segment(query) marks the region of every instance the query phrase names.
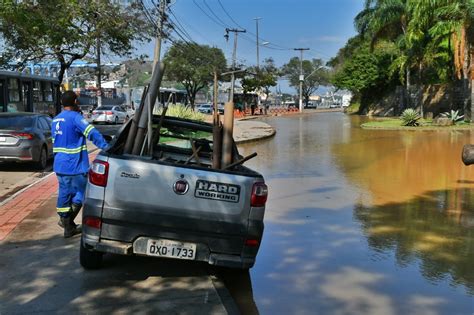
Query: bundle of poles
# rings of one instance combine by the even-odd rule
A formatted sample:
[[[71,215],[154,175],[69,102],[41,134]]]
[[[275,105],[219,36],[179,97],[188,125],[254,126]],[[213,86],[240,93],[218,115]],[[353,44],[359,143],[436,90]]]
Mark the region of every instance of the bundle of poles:
[[[145,156],[143,155],[153,156],[153,146],[158,143],[161,129],[168,105],[164,105],[158,126],[153,131],[153,111],[157,99],[165,68],[164,63],[156,63],[149,85],[144,89],[139,107],[133,117],[124,149],[125,154]],[[233,108],[233,102],[231,101],[225,104],[224,113],[224,124],[221,123],[218,109],[217,94],[217,73],[214,73],[214,98],[213,105],[214,109],[213,114],[213,145],[212,168],[217,169],[227,169],[241,164],[258,154],[254,153],[237,161],[233,161],[233,129],[234,125]],[[192,156],[198,156],[200,148],[196,149]]]

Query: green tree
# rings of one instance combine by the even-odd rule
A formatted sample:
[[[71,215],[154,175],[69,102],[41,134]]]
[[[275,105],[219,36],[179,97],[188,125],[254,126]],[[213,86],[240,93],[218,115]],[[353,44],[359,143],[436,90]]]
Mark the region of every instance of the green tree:
[[[263,65],[258,68],[250,68],[248,72],[252,72],[252,75],[244,77],[241,81],[242,87],[245,93],[262,91],[265,95],[267,99],[270,93],[270,88],[276,86],[277,82],[278,68],[275,66],[273,58],[268,58],[264,60]]]
[[[474,76],[473,72],[474,56],[474,1],[470,0],[459,0],[455,1],[447,0],[434,0],[427,3],[424,8],[420,6],[416,10],[432,12],[434,23],[430,24],[429,32],[436,43],[448,43],[448,48],[452,54],[451,62],[453,75],[455,79],[463,79],[464,86],[466,96],[469,92]],[[464,106],[465,120],[472,120],[472,116],[474,112],[474,99],[471,98],[471,104],[468,103],[468,98],[465,98]]]
[[[398,66],[400,73],[405,75],[405,83],[408,90],[411,83],[411,69],[413,62],[413,54],[407,40],[408,25],[411,19],[410,0],[366,0],[365,8],[357,15],[354,22],[357,29],[361,35],[369,38],[372,48],[379,40],[390,40],[398,44],[400,52],[398,60],[393,63]]]
[[[166,76],[169,80],[173,80],[183,84],[188,94],[192,108],[194,109],[195,98],[198,91],[206,87],[213,82],[213,72],[220,74],[226,69],[226,59],[221,49],[215,47],[211,47],[194,43],[186,43],[181,41],[176,43],[165,53],[164,60],[167,65],[167,71]]]
[[[321,59],[313,59],[311,60],[303,60],[302,67],[304,78],[302,91],[304,103],[307,104],[311,95],[318,89],[320,85],[326,85],[329,81],[329,74],[328,70],[324,68],[323,63]],[[289,81],[289,85],[295,88],[299,93],[300,80],[299,82],[300,72],[300,59],[297,57],[293,57],[289,62],[282,67],[282,74],[286,75]]]
[[[151,26],[144,20],[141,8],[134,5],[123,7],[110,0],[94,1],[66,0],[26,0],[22,1],[4,0],[0,6],[0,30],[4,43],[0,56],[0,64],[14,68],[23,68],[28,61],[40,62],[38,61],[57,60],[60,65],[58,78],[61,83],[64,73],[74,61],[86,57],[94,52],[97,38],[101,38],[101,47],[110,53],[121,56],[130,55],[133,41],[143,41],[148,39],[152,31]]]

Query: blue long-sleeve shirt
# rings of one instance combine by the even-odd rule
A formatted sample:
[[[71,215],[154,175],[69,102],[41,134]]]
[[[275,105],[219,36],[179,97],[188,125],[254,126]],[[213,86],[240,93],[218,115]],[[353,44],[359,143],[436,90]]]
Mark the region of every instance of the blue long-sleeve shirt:
[[[98,130],[84,119],[81,114],[75,111],[64,110],[53,119],[52,128],[53,146],[54,158],[53,171],[58,174],[63,175],[76,175],[88,172],[89,168],[89,161],[86,143],[86,139],[91,140],[95,145],[101,149],[106,148],[107,143]]]

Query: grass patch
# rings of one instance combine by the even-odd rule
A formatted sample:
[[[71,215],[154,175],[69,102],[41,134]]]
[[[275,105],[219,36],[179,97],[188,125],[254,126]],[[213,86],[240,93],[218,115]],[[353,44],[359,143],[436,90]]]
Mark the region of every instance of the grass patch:
[[[352,102],[345,110],[345,112],[349,114],[354,114],[358,112],[359,112],[360,106],[360,102]]]
[[[455,124],[451,126],[441,126],[435,125],[431,119],[419,119],[420,126],[402,126],[402,120],[398,118],[377,118],[372,121],[361,124],[361,127],[365,129],[376,129],[399,130],[431,130],[468,129],[474,129],[474,124],[462,121]]]

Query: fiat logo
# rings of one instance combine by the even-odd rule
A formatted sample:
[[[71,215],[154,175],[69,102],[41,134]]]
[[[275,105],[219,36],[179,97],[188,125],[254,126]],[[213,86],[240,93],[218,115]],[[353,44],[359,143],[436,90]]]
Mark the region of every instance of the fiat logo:
[[[187,181],[183,179],[180,179],[175,182],[173,186],[173,189],[176,194],[182,195],[186,194],[189,189],[189,185]]]

